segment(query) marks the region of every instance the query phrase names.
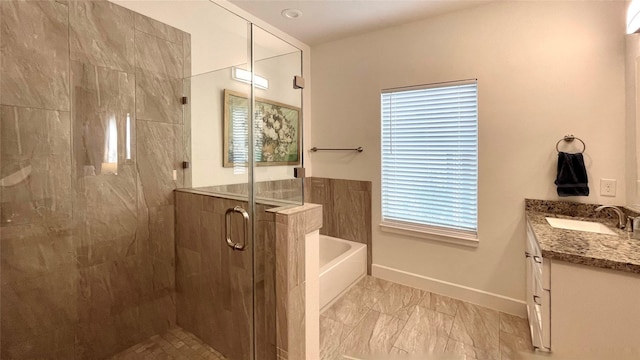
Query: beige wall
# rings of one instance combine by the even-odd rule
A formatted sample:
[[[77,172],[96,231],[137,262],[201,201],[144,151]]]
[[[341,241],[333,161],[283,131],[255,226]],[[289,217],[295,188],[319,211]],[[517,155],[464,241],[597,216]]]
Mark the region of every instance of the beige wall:
[[[640,99],[640,93],[637,92],[640,79],[637,75],[640,65],[640,61],[636,60],[640,57],[640,34],[633,34],[626,36],[626,119],[626,138],[627,142],[626,163],[626,170],[627,198],[626,205],[635,209],[640,209],[640,195],[639,197],[640,184],[637,180],[640,157],[637,153],[636,139],[639,139],[638,133],[640,127],[636,126],[637,118],[637,104],[640,104],[636,99]]]
[[[554,185],[556,158],[555,144],[563,135],[571,133],[583,139],[587,145],[586,159],[591,191],[589,198],[569,198],[576,201],[625,204],[625,67],[624,2],[499,2],[313,47],[313,129],[310,146],[364,147],[364,153],[316,153],[310,155],[314,176],[373,181],[373,263],[418,275],[518,300],[524,300],[524,198],[557,199]],[[379,99],[380,89],[477,77],[479,92],[479,244],[478,248],[462,247],[380,232],[380,140]],[[600,178],[618,179],[617,197],[607,198],[598,196]]]

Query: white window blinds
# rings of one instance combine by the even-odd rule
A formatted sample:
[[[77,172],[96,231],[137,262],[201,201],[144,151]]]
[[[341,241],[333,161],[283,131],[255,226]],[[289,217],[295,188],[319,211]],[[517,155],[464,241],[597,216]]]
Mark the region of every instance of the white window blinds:
[[[230,107],[232,129],[231,127],[232,135],[232,152],[229,160],[233,162],[235,168],[243,168],[247,166],[248,158],[248,105],[246,99],[244,99],[242,106],[234,106]]]
[[[381,94],[382,122],[382,213],[383,223],[405,223],[411,227],[449,231],[477,237],[477,192],[478,136],[477,81],[469,81],[400,89],[386,90]]]

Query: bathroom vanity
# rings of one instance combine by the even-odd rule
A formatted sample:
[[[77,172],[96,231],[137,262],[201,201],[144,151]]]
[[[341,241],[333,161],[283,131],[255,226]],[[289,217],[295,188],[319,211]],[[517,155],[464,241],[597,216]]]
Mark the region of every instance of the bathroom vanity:
[[[566,358],[595,359],[613,358],[617,359],[640,358],[640,240],[631,239],[627,232],[616,228],[617,218],[596,217],[593,205],[564,202],[544,202],[537,200],[527,200],[526,215],[527,238],[525,255],[527,263],[527,305],[533,344],[541,351],[552,351],[553,357]],[[564,229],[551,226],[547,218],[582,220],[604,224],[611,230],[611,234]]]

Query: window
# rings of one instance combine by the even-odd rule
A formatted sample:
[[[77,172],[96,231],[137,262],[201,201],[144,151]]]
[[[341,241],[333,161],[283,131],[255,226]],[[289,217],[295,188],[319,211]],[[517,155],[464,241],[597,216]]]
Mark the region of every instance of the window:
[[[459,242],[472,241],[477,244],[477,199],[478,137],[477,80],[386,90],[381,93],[382,158],[382,230],[415,233],[434,235],[442,240]]]

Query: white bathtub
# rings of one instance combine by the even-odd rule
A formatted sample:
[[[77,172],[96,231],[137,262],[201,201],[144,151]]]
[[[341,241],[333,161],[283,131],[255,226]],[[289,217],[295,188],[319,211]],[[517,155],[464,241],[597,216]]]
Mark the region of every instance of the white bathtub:
[[[367,260],[367,248],[365,244],[345,240],[324,235],[320,235],[319,248],[319,279],[320,307],[321,311],[339,295],[366,274]]]

